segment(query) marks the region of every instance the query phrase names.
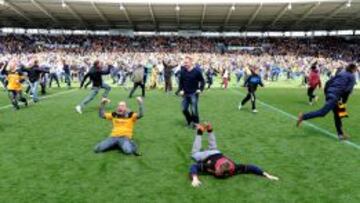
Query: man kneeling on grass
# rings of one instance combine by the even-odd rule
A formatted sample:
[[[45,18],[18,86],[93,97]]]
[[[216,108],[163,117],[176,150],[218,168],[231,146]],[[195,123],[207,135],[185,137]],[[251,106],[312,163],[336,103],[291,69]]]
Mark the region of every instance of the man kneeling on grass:
[[[137,120],[143,117],[143,101],[141,97],[137,97],[137,101],[139,105],[139,112],[135,113],[127,109],[127,104],[123,101],[119,102],[117,109],[113,112],[105,112],[105,105],[111,101],[105,98],[102,99],[99,111],[99,116],[104,119],[112,121],[113,125],[111,136],[98,144],[95,148],[96,153],[104,152],[111,149],[117,148],[122,150],[122,152],[129,155],[132,154],[138,156],[142,155],[138,151],[137,146],[133,140],[132,140],[134,124],[135,124]]]
[[[235,162],[225,156],[217,149],[216,138],[212,128],[211,124],[207,123],[197,125],[197,133],[193,144],[192,153],[192,157],[197,163],[192,165],[190,169],[190,177],[192,181],[192,186],[197,187],[201,185],[198,175],[200,173],[206,174],[210,174],[218,178],[225,178],[230,177],[234,175],[241,174],[253,174],[265,177],[271,180],[279,180],[278,177],[273,176],[264,171],[255,165],[235,164]],[[200,151],[202,146],[202,136],[205,131],[209,132],[208,133],[208,149],[204,151]]]

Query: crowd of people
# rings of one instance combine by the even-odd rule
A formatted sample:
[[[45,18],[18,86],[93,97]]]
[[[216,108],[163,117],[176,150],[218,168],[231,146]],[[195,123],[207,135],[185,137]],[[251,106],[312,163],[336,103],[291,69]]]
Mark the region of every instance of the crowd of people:
[[[240,110],[251,99],[252,111],[257,114],[255,93],[259,85],[264,86],[263,81],[277,82],[280,77],[290,80],[301,77],[303,85],[307,84],[310,105],[316,100],[315,89],[321,86],[321,76],[329,79],[325,86],[326,102],[323,108],[317,111],[299,115],[298,126],[305,120],[323,116],[333,109],[338,136],[340,140],[348,138],[342,130],[341,119],[346,116],[346,107],[344,106],[356,83],[357,65],[360,61],[360,44],[359,40],[336,37],[298,38],[217,38],[195,37],[191,38],[151,36],[152,37],[94,36],[64,35],[0,35],[0,79],[15,109],[20,109],[19,101],[27,106],[28,102],[23,93],[23,84],[27,84],[25,92],[30,95],[34,103],[39,102],[38,87],[40,85],[42,94],[46,94],[46,88],[51,87],[54,81],[59,88],[63,82],[70,89],[76,80],[81,88],[87,88],[92,83],[90,94],[80,102],[75,108],[78,113],[82,114],[85,107],[103,89],[102,99],[99,114],[101,118],[112,121],[113,125],[111,136],[98,144],[95,148],[95,153],[104,152],[116,146],[126,154],[141,155],[136,144],[132,139],[135,121],[143,117],[144,100],[146,88],[150,89],[164,86],[165,92],[173,92],[173,80],[178,84],[175,94],[182,96],[182,111],[188,126],[197,130],[192,155],[197,162],[189,169],[193,187],[201,185],[197,173],[204,172],[220,177],[228,177],[236,174],[249,173],[260,175],[272,180],[279,179],[252,165],[236,164],[220,152],[216,147],[215,135],[210,124],[201,124],[200,114],[198,110],[198,104],[201,93],[212,86],[216,77],[220,78],[222,88],[227,89],[231,78],[235,78],[235,83],[239,85],[242,79],[248,93],[238,106]],[[138,97],[139,111],[135,113],[128,110],[126,102],[121,101],[114,112],[105,112],[105,105],[110,102],[108,98],[112,86],[106,83],[110,80],[115,85],[127,87],[130,80],[133,86],[129,93],[129,98],[133,97],[134,92],[140,86],[142,97]],[[209,150],[201,152],[201,136],[206,130],[209,135]]]
[[[31,67],[30,63],[36,60],[40,69],[48,72],[41,79],[40,85],[48,83],[50,88],[54,81],[59,88],[59,80],[64,81],[69,88],[73,80],[81,82],[95,60],[99,60],[105,68],[111,67],[110,75],[114,84],[120,85],[126,85],[138,66],[144,66],[145,82],[148,87],[155,88],[164,84],[167,91],[172,90],[172,76],[179,76],[181,63],[185,56],[190,55],[198,66],[203,70],[208,88],[212,86],[215,76],[220,76],[224,88],[226,88],[233,74],[237,82],[251,74],[250,69],[255,66],[259,69],[259,75],[265,80],[277,81],[281,75],[285,75],[287,79],[293,79],[300,76],[304,76],[309,73],[309,67],[316,60],[321,74],[329,77],[349,62],[358,62],[360,54],[360,44],[358,40],[339,37],[291,38],[221,38],[195,37],[191,38],[155,36],[147,37],[137,36],[133,37],[113,36],[60,35],[6,35],[0,37],[0,62],[1,68],[11,60],[17,60],[18,66]],[[0,73],[0,80],[4,83],[4,76]]]

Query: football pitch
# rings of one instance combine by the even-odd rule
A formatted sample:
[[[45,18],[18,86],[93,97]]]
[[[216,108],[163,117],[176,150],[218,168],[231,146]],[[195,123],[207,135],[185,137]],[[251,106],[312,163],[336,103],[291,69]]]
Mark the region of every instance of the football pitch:
[[[156,90],[148,91],[145,100],[145,116],[136,124],[134,138],[144,156],[139,157],[122,155],[118,150],[96,155],[92,150],[97,143],[108,136],[111,130],[111,123],[98,117],[98,107],[100,96],[86,107],[82,115],[76,114],[74,107],[88,94],[89,90],[50,89],[48,98],[15,112],[10,106],[5,92],[0,92],[0,202],[242,202],[360,202],[360,155],[360,105],[360,90],[355,90],[348,103],[349,118],[343,120],[346,132],[352,136],[349,142],[339,142],[335,137],[336,133],[331,112],[326,118],[313,120],[299,128],[295,127],[295,117],[299,111],[310,111],[321,107],[324,101],[323,94],[317,91],[320,96],[319,102],[312,107],[307,104],[306,90],[302,88],[290,88],[270,87],[258,90],[258,114],[252,114],[249,102],[240,112],[236,107],[246,92],[244,88],[214,89],[201,94],[199,106],[201,120],[211,122],[217,135],[218,147],[226,155],[238,162],[256,164],[266,171],[279,177],[280,181],[274,182],[252,175],[240,175],[224,180],[218,180],[211,176],[200,176],[203,185],[199,188],[191,188],[188,172],[191,164],[190,153],[195,131],[186,127],[180,107],[181,98]],[[135,99],[127,99],[128,91],[120,88],[113,88],[110,94],[111,103],[106,110],[113,110],[119,100],[125,99],[133,111],[138,111]]]

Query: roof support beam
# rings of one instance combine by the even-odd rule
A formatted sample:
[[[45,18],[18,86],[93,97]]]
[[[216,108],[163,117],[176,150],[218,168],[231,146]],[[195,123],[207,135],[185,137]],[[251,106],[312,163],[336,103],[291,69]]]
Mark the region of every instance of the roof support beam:
[[[149,12],[154,25],[155,25],[155,26],[157,30],[158,25],[157,27],[157,24],[154,13],[151,3],[149,1],[148,6]]]
[[[359,17],[360,19],[360,12],[359,12],[352,17],[346,20],[344,24],[346,25],[350,23],[355,22]]]
[[[224,22],[223,27],[224,27],[228,24],[228,20],[229,21],[234,10],[235,4],[236,3],[232,4],[228,10],[227,15]]]
[[[129,16],[127,9],[122,3],[121,5],[123,9],[121,9],[123,12],[129,24],[129,25],[133,27],[133,23],[130,17]]]
[[[347,1],[341,4],[333,10],[330,14],[331,15],[329,15],[320,22],[319,24],[322,25],[335,16],[340,12],[341,12],[342,9],[346,8]]]
[[[4,5],[7,6],[19,15],[28,21],[32,23],[33,23],[33,20],[31,19],[19,8],[13,4],[6,0],[4,0]]]
[[[299,18],[291,27],[299,25],[300,23],[304,21],[307,17],[313,13],[313,11],[319,7],[320,3],[316,3],[314,4]]]
[[[256,18],[257,17],[259,13],[262,8],[263,4],[261,2],[254,13],[253,13],[246,26],[246,28],[250,26]]]
[[[272,27],[281,19],[288,9],[289,4],[286,4],[283,8],[277,15],[273,21],[271,23],[269,27]]]
[[[108,19],[107,19],[103,13],[98,7],[94,1],[92,1],[91,4],[94,9],[96,12],[100,17],[103,21],[104,22],[108,25],[109,25],[111,24]]]
[[[178,28],[180,25],[180,9],[182,9],[178,6],[180,5],[176,5],[176,10],[175,8],[176,14],[176,19]]]
[[[77,19],[79,20],[77,21],[80,21],[84,27],[87,27],[87,24],[79,14],[67,3],[65,8]]]
[[[206,9],[207,8],[206,4],[203,4],[202,15],[201,16],[200,25],[200,29],[204,28],[203,27],[204,19],[205,21]]]
[[[31,0],[31,3],[41,11],[53,21],[58,24],[60,24],[58,19],[53,16],[49,11],[47,11],[45,7],[40,4],[35,0]]]

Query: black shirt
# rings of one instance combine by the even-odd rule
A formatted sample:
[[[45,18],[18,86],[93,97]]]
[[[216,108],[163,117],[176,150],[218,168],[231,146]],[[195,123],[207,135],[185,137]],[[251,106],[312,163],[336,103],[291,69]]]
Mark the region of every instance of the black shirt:
[[[109,74],[111,69],[109,68],[105,71],[98,69],[94,67],[92,67],[88,73],[84,76],[84,78],[81,83],[80,87],[83,87],[84,83],[89,77],[92,82],[93,86],[94,87],[101,87],[103,83],[102,76],[103,75]]]

